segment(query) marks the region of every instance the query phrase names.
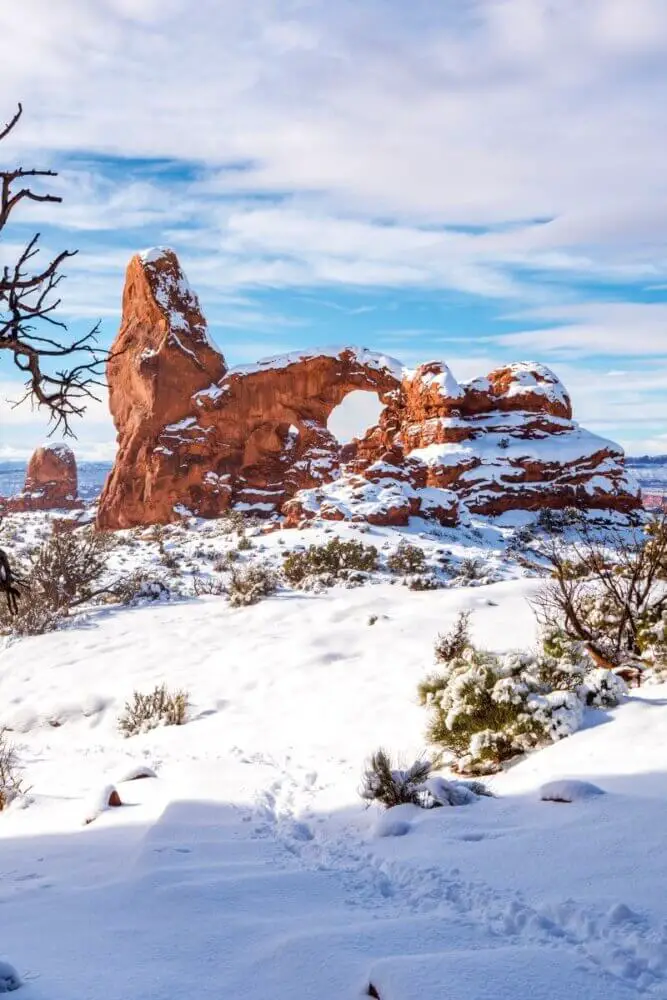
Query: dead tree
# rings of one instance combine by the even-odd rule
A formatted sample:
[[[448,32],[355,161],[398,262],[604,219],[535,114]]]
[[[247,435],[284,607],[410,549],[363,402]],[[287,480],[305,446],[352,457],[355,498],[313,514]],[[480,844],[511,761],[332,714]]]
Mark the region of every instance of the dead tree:
[[[0,350],[11,352],[14,364],[26,377],[24,394],[14,405],[28,400],[47,411],[52,425],[51,434],[59,429],[67,436],[74,436],[71,420],[82,415],[89,400],[97,398],[95,388],[102,385],[103,366],[108,355],[97,346],[98,324],[84,335],[77,338],[68,337],[66,324],[54,316],[60,304],[57,290],[64,276],[61,271],[62,265],[77,252],[66,250],[42,261],[39,243],[40,234],[36,233],[18,253],[4,254],[1,240],[16,209],[27,202],[58,203],[63,200],[56,195],[34,189],[34,185],[45,179],[57,176],[53,170],[16,168],[0,170]],[[11,610],[15,609],[18,594],[6,554],[0,553],[0,590],[5,592]],[[0,143],[12,133],[22,116],[21,104],[10,121],[0,128]]]
[[[47,410],[54,425],[52,430],[62,429],[65,436],[73,436],[71,419],[82,415],[89,399],[96,399],[94,388],[102,385],[101,376],[106,354],[97,346],[98,324],[80,338],[66,339],[67,325],[54,315],[60,304],[57,290],[64,276],[60,271],[64,262],[77,252],[65,250],[43,263],[38,262],[40,233],[35,233],[12,263],[0,260],[0,349],[12,352],[15,366],[26,375],[25,394],[19,402],[28,399]],[[58,176],[53,170],[16,168],[0,171],[0,240],[13,212],[24,202],[59,203],[63,200],[57,195],[35,191],[31,185],[41,179]],[[0,131],[0,142],[11,134],[23,114],[20,104],[16,114]],[[50,370],[65,358],[79,362],[55,371]]]
[[[539,622],[546,631],[582,645],[596,665],[609,669],[638,665],[642,651],[642,635],[662,619],[667,610],[667,515],[656,518],[643,529],[612,530],[600,541],[585,524],[579,529],[576,541],[569,545],[554,539],[541,551],[551,570],[551,575],[532,603]]]

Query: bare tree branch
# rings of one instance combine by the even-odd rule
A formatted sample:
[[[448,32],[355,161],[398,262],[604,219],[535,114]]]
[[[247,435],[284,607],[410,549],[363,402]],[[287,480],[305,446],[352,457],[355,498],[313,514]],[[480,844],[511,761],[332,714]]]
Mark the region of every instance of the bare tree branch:
[[[567,640],[580,643],[597,665],[612,669],[626,662],[640,661],[644,633],[661,620],[667,606],[667,516],[662,515],[643,530],[624,531],[619,529],[608,532],[602,541],[596,540],[587,524],[580,527],[576,541],[568,545],[553,538],[541,553],[551,569],[551,578],[542,588],[532,603],[539,622],[546,631],[563,635]]]
[[[50,416],[51,434],[60,428],[65,436],[73,436],[72,419],[82,416],[88,403],[98,399],[94,389],[103,386],[104,365],[109,355],[97,346],[99,323],[80,338],[67,338],[67,325],[54,315],[61,303],[56,291],[64,277],[60,270],[65,261],[75,255],[76,251],[65,250],[38,267],[40,233],[32,237],[13,263],[4,262],[0,267],[0,349],[11,352],[15,366],[26,375],[25,394],[14,406],[29,400],[35,405],[45,407]],[[58,176],[50,169],[26,169],[19,167],[0,171],[0,239],[18,205],[25,202],[58,204],[62,201],[61,196],[33,189],[32,182]],[[14,574],[6,554],[0,549],[0,592],[4,592],[10,613],[17,614],[21,582]],[[0,130],[0,143],[11,134],[22,117],[23,109],[20,103],[16,113]],[[53,372],[52,367],[60,357],[74,362]],[[61,331],[61,335],[44,336],[39,331],[45,327],[51,331]]]
[[[32,237],[13,263],[4,265],[0,270],[0,349],[12,352],[15,366],[26,375],[25,394],[16,405],[28,400],[48,411],[52,425],[51,434],[60,428],[65,436],[73,436],[72,419],[82,415],[88,402],[99,399],[94,390],[104,385],[102,369],[109,355],[97,345],[99,323],[82,337],[72,340],[66,339],[67,325],[54,315],[60,305],[56,290],[64,277],[60,270],[64,262],[75,255],[76,251],[63,250],[41,267],[34,267],[40,253],[39,232]],[[16,168],[0,171],[0,237],[20,202],[61,203],[61,196],[32,189],[31,181],[58,176],[53,170]],[[21,118],[23,109],[20,104],[12,119],[0,129],[0,141],[9,137]],[[76,364],[54,371],[45,369],[44,361],[51,365],[57,358],[79,358]],[[42,336],[37,332],[43,324],[62,331],[62,339]]]

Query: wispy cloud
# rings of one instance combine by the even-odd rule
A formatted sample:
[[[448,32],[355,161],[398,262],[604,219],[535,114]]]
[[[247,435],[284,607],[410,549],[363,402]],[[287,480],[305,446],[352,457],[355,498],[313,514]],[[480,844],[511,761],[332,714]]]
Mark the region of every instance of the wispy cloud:
[[[643,419],[646,440],[660,440],[660,389],[643,384],[638,368],[604,400],[596,378],[610,357],[667,360],[664,331],[667,318],[667,177],[663,121],[667,92],[667,4],[660,0],[442,0],[364,0],[252,0],[97,0],[25,0],[2,11],[2,119],[20,99],[27,110],[20,128],[3,147],[2,156],[61,170],[54,189],[65,198],[62,206],[30,205],[22,226],[4,234],[13,244],[38,227],[49,246],[80,246],[63,289],[63,313],[82,323],[103,319],[108,340],[117,322],[124,268],[131,251],[152,243],[175,243],[214,327],[247,359],[261,343],[295,347],[315,342],[325,312],[340,316],[340,336],[385,337],[392,351],[409,362],[438,353],[461,363],[468,377],[512,356],[536,355],[572,376],[578,408],[615,432]],[[448,312],[405,315],[408,295],[454,302]],[[391,305],[401,314],[394,325],[385,321]]]

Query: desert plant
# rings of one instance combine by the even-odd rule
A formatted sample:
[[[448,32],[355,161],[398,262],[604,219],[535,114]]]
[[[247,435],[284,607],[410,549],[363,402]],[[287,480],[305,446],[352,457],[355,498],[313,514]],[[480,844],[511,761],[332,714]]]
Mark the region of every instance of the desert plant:
[[[252,540],[243,533],[242,533],[239,538],[237,547],[237,551],[247,551],[253,548]]]
[[[84,602],[107,589],[96,586],[106,570],[109,552],[113,543],[110,535],[86,528],[80,530],[64,532],[53,530],[44,543],[30,554],[25,579],[32,600],[42,600],[54,610],[65,609]]]
[[[8,738],[6,729],[0,729],[0,811],[4,810],[15,798],[24,792],[23,783],[20,773],[20,764],[17,752],[14,746]]]
[[[463,654],[464,650],[470,646],[469,624],[471,612],[467,610],[459,612],[453,626],[448,632],[438,635],[435,645],[435,658],[437,663],[448,663]]]
[[[66,617],[66,611],[62,608],[53,608],[43,594],[35,594],[30,596],[29,600],[21,601],[15,610],[11,610],[4,605],[0,603],[0,632],[5,635],[11,635],[19,637],[39,635],[54,631],[63,623]]]
[[[431,591],[441,589],[444,585],[442,581],[434,574],[430,573],[412,575],[404,578],[403,583],[410,591],[420,592]]]
[[[217,573],[225,572],[231,569],[233,564],[239,559],[238,550],[229,550],[217,556],[212,565],[212,570]]]
[[[468,616],[461,613],[452,631],[436,641],[436,659],[442,666],[442,671],[427,678],[419,687],[419,701],[431,709],[428,733],[430,741],[441,750],[453,754],[458,770],[470,773],[487,773],[498,769],[503,762],[533,747],[568,735],[579,727],[583,713],[583,705],[579,694],[569,689],[555,689],[544,675],[542,662],[535,655],[515,653],[500,655],[477,649],[470,640],[468,632]]]
[[[602,668],[597,668],[587,673],[584,677],[578,693],[588,707],[602,708],[602,709],[615,707],[628,692],[628,688],[624,679],[613,672]]]
[[[370,759],[364,772],[360,794],[367,803],[377,802],[387,809],[403,804],[411,804],[427,809],[443,806],[457,806],[467,804],[482,796],[492,796],[487,787],[480,781],[448,780],[432,773],[439,762],[419,758],[409,768],[393,767],[389,754],[381,747]]]
[[[276,575],[270,567],[255,563],[240,569],[232,569],[229,583],[226,589],[230,605],[234,607],[242,607],[254,604],[276,592],[277,586]]]
[[[168,571],[177,572],[180,565],[180,560],[178,554],[172,551],[164,550],[161,555],[161,563]]]
[[[470,557],[466,557],[461,560],[459,571],[459,575],[466,580],[479,580],[483,575],[483,568],[481,562],[478,558]]]
[[[388,556],[387,561],[387,567],[389,571],[398,575],[418,574],[423,573],[426,568],[426,559],[423,550],[418,546],[409,543],[404,539],[402,539],[395,551]]]
[[[219,596],[226,595],[229,589],[226,583],[220,579],[210,578],[205,578],[196,574],[193,580],[193,588],[195,596]]]
[[[161,726],[180,726],[186,722],[189,705],[189,694],[182,690],[171,691],[163,684],[147,694],[135,691],[130,701],[126,702],[125,708],[118,721],[118,727],[125,737],[148,731]]]
[[[304,551],[293,551],[285,556],[282,569],[284,575],[289,584],[298,585],[310,576],[327,576],[333,579],[346,579],[353,571],[367,573],[376,570],[378,562],[378,552],[374,546],[367,546],[356,540],[342,540],[336,536],[323,545],[311,545]]]
[[[566,520],[562,511],[549,508],[542,508],[539,512],[536,521],[537,527],[548,534],[562,534],[565,528]]]
[[[423,784],[430,776],[433,766],[431,761],[424,759],[415,761],[412,766],[406,769],[401,769],[393,766],[389,754],[381,748],[371,756],[364,773],[360,792],[361,798],[369,803],[378,802],[387,808],[406,803],[427,807],[430,798]]]
[[[142,601],[168,600],[171,596],[171,592],[165,581],[141,571],[136,571],[127,577],[123,577],[113,585],[112,592],[116,599],[121,603],[127,605]]]
[[[567,547],[555,539],[542,551],[551,569],[551,577],[534,600],[533,606],[540,625],[548,634],[561,633],[569,641],[579,643],[597,667],[611,669],[630,662],[640,667],[646,663],[647,637],[667,626],[667,517],[663,515],[649,523],[646,529],[608,530],[600,541],[585,523],[578,527],[575,541]],[[652,651],[657,648],[649,641]]]

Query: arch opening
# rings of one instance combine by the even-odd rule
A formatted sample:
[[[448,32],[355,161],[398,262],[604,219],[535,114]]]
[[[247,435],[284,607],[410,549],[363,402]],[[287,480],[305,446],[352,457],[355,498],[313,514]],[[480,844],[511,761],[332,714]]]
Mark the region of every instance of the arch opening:
[[[354,438],[362,438],[367,430],[376,424],[380,414],[384,408],[377,393],[366,390],[353,390],[332,410],[327,422],[327,427],[341,445],[347,444]]]

